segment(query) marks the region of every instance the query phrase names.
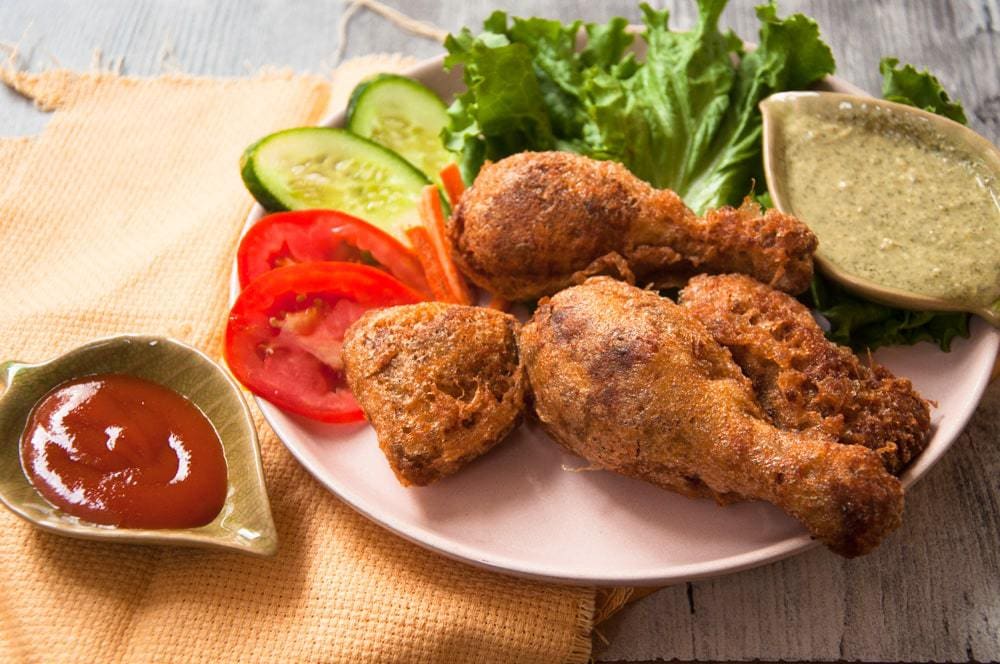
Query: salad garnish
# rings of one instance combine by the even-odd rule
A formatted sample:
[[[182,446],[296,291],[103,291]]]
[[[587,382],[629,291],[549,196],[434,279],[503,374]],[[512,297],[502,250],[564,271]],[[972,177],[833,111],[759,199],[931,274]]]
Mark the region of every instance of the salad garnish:
[[[738,205],[756,183],[762,183],[760,100],[774,92],[806,88],[834,71],[834,59],[813,20],[801,14],[779,19],[774,2],[756,8],[760,22],[759,45],[750,51],[735,33],[719,31],[718,20],[728,0],[699,0],[700,19],[692,32],[670,31],[668,13],[643,5],[647,53],[641,61],[626,49],[633,40],[625,19],[615,18],[605,24],[562,23],[538,18],[509,20],[504,12],[496,12],[484,23],[484,32],[476,37],[467,29],[447,39],[446,67],[463,64],[467,89],[449,109],[450,121],[445,137],[449,148],[459,153],[466,181],[471,183],[483,162],[527,150],[568,150],[599,159],[614,159],[655,187],[675,190],[698,214],[713,206]],[[582,26],[587,36],[587,44],[577,53],[576,37]]]

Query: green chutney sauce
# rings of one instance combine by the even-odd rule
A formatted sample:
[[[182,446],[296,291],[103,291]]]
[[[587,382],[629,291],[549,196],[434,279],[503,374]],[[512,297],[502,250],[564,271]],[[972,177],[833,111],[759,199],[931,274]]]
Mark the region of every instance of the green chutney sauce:
[[[791,208],[819,237],[819,254],[842,270],[884,286],[951,302],[972,309],[988,306],[1000,300],[1000,188],[994,176],[974,157],[951,144],[928,121],[880,105],[842,102],[821,117],[811,113],[788,113],[782,120],[785,145],[785,189]]]

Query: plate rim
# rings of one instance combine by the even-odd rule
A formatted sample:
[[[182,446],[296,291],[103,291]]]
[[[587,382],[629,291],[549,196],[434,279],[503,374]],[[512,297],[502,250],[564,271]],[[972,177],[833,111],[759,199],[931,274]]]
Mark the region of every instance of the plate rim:
[[[282,444],[320,485],[365,518],[410,542],[448,558],[483,569],[516,577],[565,585],[618,586],[661,586],[722,576],[765,565],[817,547],[820,543],[805,533],[744,553],[703,562],[643,568],[641,572],[618,571],[612,574],[567,573],[543,564],[530,564],[500,555],[489,555],[424,528],[402,523],[390,515],[380,514],[349,489],[328,480],[304,450],[285,440],[294,438],[285,431],[279,419],[284,413],[265,399],[253,395],[254,400],[265,420]],[[991,364],[981,374],[971,390],[963,412],[959,413],[955,434],[937,449],[929,452],[925,450],[900,478],[906,492],[933,468],[959,437],[975,412],[990,381]],[[421,61],[399,73],[421,80],[443,73],[444,53]],[[835,89],[868,96],[866,92],[842,78],[830,75],[824,82]],[[995,359],[1000,349],[1000,331],[975,318],[973,327],[987,326],[987,343],[992,345],[992,354]],[[248,214],[239,235],[240,239],[267,212],[256,202]],[[343,126],[346,109],[327,114],[316,126]],[[235,257],[231,273],[228,306],[232,305],[240,290]]]

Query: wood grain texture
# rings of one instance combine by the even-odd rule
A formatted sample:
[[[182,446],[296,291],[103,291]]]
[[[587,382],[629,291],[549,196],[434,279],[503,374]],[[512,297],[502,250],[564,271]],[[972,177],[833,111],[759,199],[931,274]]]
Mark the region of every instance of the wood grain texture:
[[[611,644],[597,649],[599,661],[683,660],[732,661],[752,660],[980,661],[1000,659],[1000,387],[992,385],[971,424],[940,464],[909,495],[904,527],[872,556],[847,562],[819,549],[754,571],[664,589],[632,605],[599,629]],[[20,43],[29,65],[89,68],[94,47],[101,47],[107,63],[121,56],[126,74],[145,75],[171,70],[207,75],[239,76],[269,65],[314,71],[327,70],[338,48],[336,27],[344,5],[334,0],[223,0],[218,2],[106,0],[84,3],[71,0],[6,0],[0,4],[0,42]],[[1000,138],[1000,0],[781,0],[782,12],[802,11],[817,18],[837,58],[839,73],[871,92],[879,90],[878,60],[885,54],[933,70],[965,105],[973,127],[997,143]],[[388,3],[408,14],[450,30],[477,24],[499,5],[514,14],[602,20],[613,14],[638,19],[637,3],[631,0],[605,2],[521,0],[488,3],[463,0],[396,0]],[[411,37],[376,15],[361,11],[351,21],[344,56],[399,51],[422,58],[441,52],[437,43]],[[45,116],[5,89],[0,92],[0,135],[34,134],[44,126]],[[754,0],[732,0],[723,21],[748,40],[755,37]],[[671,8],[676,26],[689,27],[696,17],[691,0],[651,3]]]

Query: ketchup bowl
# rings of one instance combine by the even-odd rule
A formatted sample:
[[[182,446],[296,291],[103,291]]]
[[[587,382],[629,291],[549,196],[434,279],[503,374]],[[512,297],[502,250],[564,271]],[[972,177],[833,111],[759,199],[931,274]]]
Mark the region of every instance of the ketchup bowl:
[[[45,531],[72,537],[116,542],[227,548],[262,556],[272,555],[277,549],[277,537],[269,506],[254,421],[239,388],[226,372],[200,351],[164,336],[122,335],[94,341],[49,361],[37,364],[10,362],[0,364],[0,378],[7,386],[0,398],[0,501],[11,511]],[[107,411],[127,425],[121,440],[126,441],[128,430],[149,431],[150,421],[136,422],[137,403],[146,404],[146,391],[139,397],[127,392],[151,386],[170,394],[217,436],[216,450],[208,449],[208,458],[216,467],[202,472],[204,453],[170,433],[170,447],[178,452],[166,469],[154,467],[164,457],[159,451],[136,448],[114,450],[122,427],[108,427],[109,438],[94,447],[93,431],[79,430],[54,443],[68,450],[56,449],[39,463],[27,463],[34,439],[25,429],[38,427],[38,416],[52,410],[51,399],[60,398],[60,390],[97,385],[106,377],[120,378]],[[109,518],[71,513],[89,477],[94,491],[105,488],[104,477],[124,477],[124,489],[139,487],[136,500],[161,512],[165,503],[183,511],[198,511],[201,495],[184,495],[179,488],[187,478],[204,485],[206,471],[216,483],[211,499],[215,502],[197,522],[201,525],[137,527]],[[61,479],[58,461],[73,473],[75,460],[88,457],[72,480]],[[86,411],[73,421],[84,429],[94,427],[94,412]],[[172,412],[158,422],[173,429],[176,412]],[[111,503],[107,494],[95,495],[90,505]],[[162,476],[149,486],[142,486],[141,477],[155,477]],[[56,507],[60,491],[68,498],[64,508]],[[89,449],[70,449],[78,437]],[[56,493],[42,479],[52,475]],[[106,444],[107,458],[94,458],[94,451],[103,452]],[[95,476],[95,468],[105,468],[108,476]],[[54,420],[56,429],[62,429],[63,419]]]

